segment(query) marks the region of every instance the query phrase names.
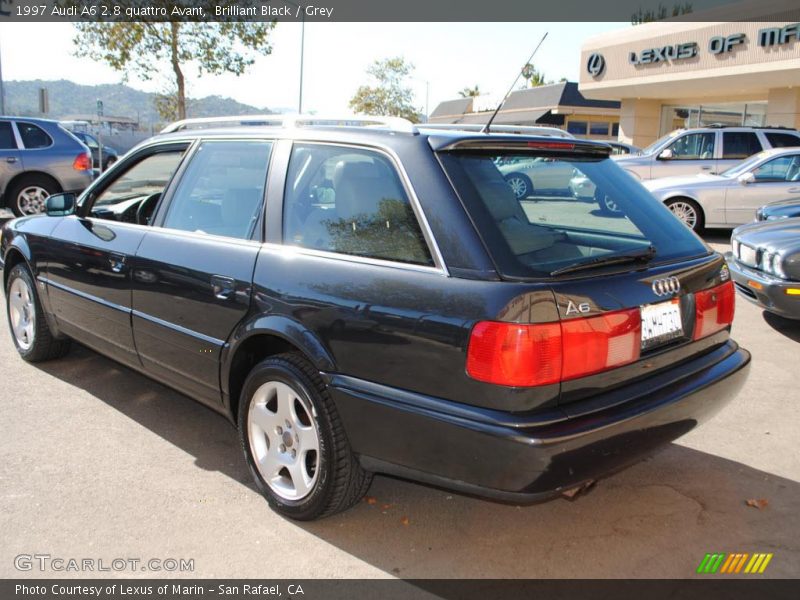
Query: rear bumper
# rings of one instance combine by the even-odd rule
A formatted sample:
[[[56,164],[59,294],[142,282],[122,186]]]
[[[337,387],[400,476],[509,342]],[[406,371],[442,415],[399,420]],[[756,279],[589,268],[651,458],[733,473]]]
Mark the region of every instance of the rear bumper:
[[[750,268],[739,263],[731,253],[727,253],[725,257],[737,290],[742,297],[770,312],[792,319],[800,319],[800,296],[793,296],[785,294],[788,288],[800,288],[800,283],[780,279],[758,270]]]
[[[571,418],[559,409],[546,414],[522,415],[487,410],[399,391],[337,375],[326,376],[353,450],[360,455],[364,468],[397,475],[464,492],[514,502],[540,501],[634,463],[684,434],[719,411],[741,388],[749,371],[750,355],[730,340],[708,354],[646,380],[630,385],[626,400],[619,403],[620,389],[614,390],[615,405]]]

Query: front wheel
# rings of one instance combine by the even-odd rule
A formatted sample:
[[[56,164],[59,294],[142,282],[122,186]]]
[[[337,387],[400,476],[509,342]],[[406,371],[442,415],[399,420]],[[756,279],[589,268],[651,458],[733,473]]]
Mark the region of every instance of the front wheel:
[[[688,227],[697,233],[702,232],[704,225],[704,216],[702,210],[698,204],[692,200],[687,198],[677,198],[669,200],[665,203],[672,213]]]
[[[595,193],[595,199],[598,204],[601,213],[606,216],[618,217],[623,215],[622,211],[612,197],[609,195],[596,190]]]
[[[41,306],[31,274],[25,264],[18,264],[10,270],[6,290],[8,323],[16,349],[24,360],[31,362],[44,361],[62,356],[68,351],[70,343],[68,339],[57,339],[50,330]]]
[[[247,463],[258,487],[273,509],[285,516],[299,520],[312,520],[324,517],[350,508],[364,496],[371,482],[372,475],[364,470],[352,452],[339,416],[318,371],[307,360],[296,354],[281,354],[267,359],[255,366],[248,376],[242,391],[239,409],[239,425],[240,439]]]

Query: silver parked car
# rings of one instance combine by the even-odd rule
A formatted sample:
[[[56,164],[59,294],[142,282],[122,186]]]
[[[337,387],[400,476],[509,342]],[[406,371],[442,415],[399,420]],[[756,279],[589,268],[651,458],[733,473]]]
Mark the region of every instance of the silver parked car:
[[[742,160],[765,149],[795,146],[800,146],[800,133],[796,130],[784,128],[767,128],[712,126],[700,128],[674,131],[643,149],[639,155],[622,155],[614,157],[618,165],[641,180],[647,180],[678,175],[691,175],[701,172],[718,173],[736,164]]]
[[[87,147],[55,121],[24,117],[0,117],[0,195],[5,206],[9,208],[18,216],[44,212],[46,198],[57,192],[80,192],[91,183],[93,176],[91,155]]]
[[[759,153],[718,175],[702,174],[679,177],[672,177],[643,182],[644,186],[658,199],[665,203],[685,224],[695,230],[700,230],[704,227],[732,228],[753,220],[757,209],[768,202],[795,198],[800,199],[800,147],[767,150]]]

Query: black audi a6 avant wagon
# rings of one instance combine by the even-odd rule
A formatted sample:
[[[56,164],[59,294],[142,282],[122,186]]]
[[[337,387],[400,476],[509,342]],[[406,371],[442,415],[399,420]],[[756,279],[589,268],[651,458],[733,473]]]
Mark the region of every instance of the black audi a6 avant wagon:
[[[370,118],[335,121],[298,118],[278,125],[265,118],[180,122],[130,152],[77,198],[68,194],[50,197],[46,215],[16,219],[2,228],[4,283],[11,334],[22,359],[35,362],[64,355],[72,338],[221,412],[238,425],[244,456],[261,491],[276,510],[295,519],[314,519],[348,508],[360,499],[377,471],[457,490],[515,502],[539,500],[582,485],[634,461],[694,428],[732,398],[744,381],[751,357],[728,336],[734,313],[734,291],[726,263],[609,158],[609,145],[497,129],[492,133],[415,126],[400,120]],[[516,198],[497,167],[533,157],[567,165],[612,198],[621,211],[610,217],[564,191]]]

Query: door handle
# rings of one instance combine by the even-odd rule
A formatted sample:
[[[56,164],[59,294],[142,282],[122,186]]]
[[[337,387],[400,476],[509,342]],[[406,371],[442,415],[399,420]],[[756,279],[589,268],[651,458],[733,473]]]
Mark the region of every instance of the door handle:
[[[701,166],[701,170],[708,171],[710,171],[712,168],[712,166],[711,166],[705,165],[707,166]]]
[[[787,190],[788,193],[800,193],[800,187],[794,187]]]
[[[219,275],[212,275],[211,278],[212,290],[215,297],[222,300],[226,300],[231,298],[235,291],[235,281],[233,278]]]
[[[12,164],[17,162],[17,158],[15,157],[7,157],[6,160],[7,163],[12,163]]]
[[[125,266],[126,257],[124,255],[116,253],[110,253],[108,259],[110,264],[111,270],[115,273],[120,273],[124,270]]]

